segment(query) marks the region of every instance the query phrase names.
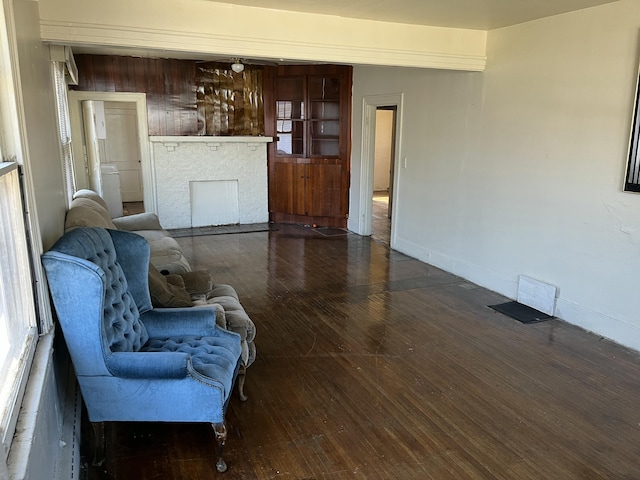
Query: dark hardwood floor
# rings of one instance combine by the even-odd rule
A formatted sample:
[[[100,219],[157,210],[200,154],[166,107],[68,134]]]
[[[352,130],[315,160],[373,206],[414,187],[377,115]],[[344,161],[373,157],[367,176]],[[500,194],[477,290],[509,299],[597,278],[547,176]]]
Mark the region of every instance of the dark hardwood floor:
[[[123,214],[124,216],[142,213],[145,211],[143,202],[123,202]]]
[[[256,362],[248,369],[246,391],[250,399],[244,403],[233,397],[227,416],[229,434],[225,456],[230,470],[220,475],[215,472],[215,443],[211,427],[194,424],[108,424],[106,469],[89,468],[89,479],[370,479],[640,479],[640,355],[556,319],[527,326],[486,307],[507,299],[388,248],[383,242],[351,234],[324,236],[309,228],[282,225],[270,232],[178,238],[195,269],[210,268],[217,283],[233,284],[258,329]]]
[[[374,192],[372,200],[372,237],[376,240],[378,240],[390,246],[390,239],[391,221],[389,217],[389,192],[385,191],[381,191],[379,192]]]

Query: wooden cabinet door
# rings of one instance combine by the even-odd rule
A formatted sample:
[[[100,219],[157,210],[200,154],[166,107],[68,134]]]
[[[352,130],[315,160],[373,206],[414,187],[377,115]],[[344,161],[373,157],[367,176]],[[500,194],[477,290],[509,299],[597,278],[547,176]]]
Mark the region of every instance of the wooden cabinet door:
[[[284,212],[296,215],[306,215],[305,195],[306,171],[304,164],[279,162],[274,165],[273,174],[270,180],[270,201],[272,210],[280,212]]]
[[[348,212],[349,169],[350,155],[352,68],[347,66],[326,65],[265,67],[264,83],[265,134],[274,138],[268,149],[269,193],[270,220],[275,222],[313,224],[334,227],[346,227]]]
[[[341,201],[341,188],[342,166],[338,164],[329,165],[317,164],[306,165],[307,205],[306,207],[307,215],[317,217],[339,217],[343,215]]]

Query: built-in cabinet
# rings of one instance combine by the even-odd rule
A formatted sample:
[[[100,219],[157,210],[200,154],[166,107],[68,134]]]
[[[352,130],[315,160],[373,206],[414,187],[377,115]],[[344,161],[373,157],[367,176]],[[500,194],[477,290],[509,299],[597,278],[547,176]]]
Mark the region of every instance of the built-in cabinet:
[[[350,152],[352,67],[348,66],[328,65],[266,67],[264,82],[265,134],[274,138],[268,149],[269,193],[269,208],[271,221],[286,223],[302,223],[333,227],[346,227],[348,215],[349,168]]]

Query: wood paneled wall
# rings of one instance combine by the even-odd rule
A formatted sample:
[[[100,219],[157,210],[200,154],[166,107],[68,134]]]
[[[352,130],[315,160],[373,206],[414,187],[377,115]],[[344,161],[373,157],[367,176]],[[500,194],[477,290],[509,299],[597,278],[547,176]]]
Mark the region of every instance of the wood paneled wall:
[[[264,112],[262,92],[263,87],[262,78],[262,69],[251,68],[245,67],[245,71],[241,74],[235,73],[227,68],[223,68],[218,64],[204,64],[196,66],[197,99],[198,123],[201,129],[198,134],[205,135],[247,135],[251,136],[264,135]]]
[[[205,64],[192,60],[162,59],[100,55],[75,55],[79,73],[79,84],[72,88],[83,91],[146,93],[149,135],[157,136],[230,135],[264,135],[264,125],[262,103],[262,71],[260,67],[248,66],[241,75],[231,73],[226,64]],[[207,72],[216,73],[208,77]]]

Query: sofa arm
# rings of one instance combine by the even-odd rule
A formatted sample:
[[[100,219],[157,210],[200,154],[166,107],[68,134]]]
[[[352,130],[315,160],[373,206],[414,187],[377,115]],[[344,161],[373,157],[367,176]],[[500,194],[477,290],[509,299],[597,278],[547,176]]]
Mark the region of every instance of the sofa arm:
[[[141,213],[112,219],[112,221],[117,228],[121,230],[131,231],[144,230],[162,230],[159,220],[156,214],[150,212]]]
[[[107,367],[112,374],[117,377],[145,379],[168,379],[185,378],[188,374],[188,365],[190,356],[186,353],[182,352],[114,352],[106,358],[106,363]]]

